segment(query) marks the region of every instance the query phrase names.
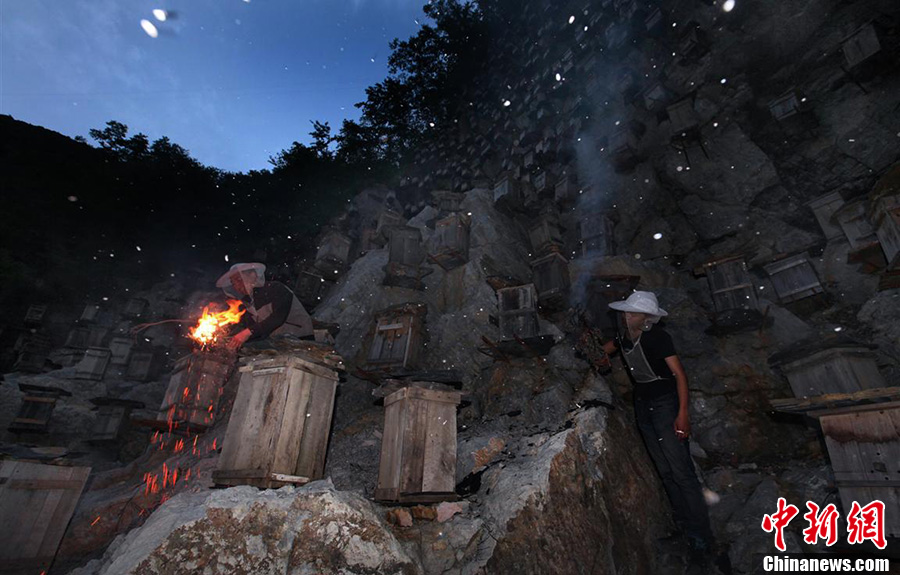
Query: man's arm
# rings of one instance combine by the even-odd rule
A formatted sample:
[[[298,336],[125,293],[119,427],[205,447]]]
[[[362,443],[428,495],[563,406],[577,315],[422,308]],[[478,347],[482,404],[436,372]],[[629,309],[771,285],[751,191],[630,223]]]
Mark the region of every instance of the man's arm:
[[[674,424],[675,431],[680,439],[686,439],[690,433],[689,398],[688,383],[686,374],[680,360],[677,355],[672,355],[665,358],[666,363],[675,377],[679,402],[679,411]]]

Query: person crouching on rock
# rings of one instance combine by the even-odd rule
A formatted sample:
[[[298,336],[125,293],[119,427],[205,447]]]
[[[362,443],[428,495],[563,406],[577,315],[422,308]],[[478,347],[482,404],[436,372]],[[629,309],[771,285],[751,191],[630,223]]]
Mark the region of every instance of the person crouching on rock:
[[[668,313],[659,307],[656,296],[652,292],[636,291],[625,300],[610,303],[608,307],[619,312],[617,338],[603,345],[608,355],[620,350],[633,383],[634,410],[638,428],[673,508],[675,521],[686,536],[694,558],[701,557],[711,550],[713,541],[707,508],[689,449],[690,424],[687,377],[674,347],[671,336],[656,323]]]
[[[276,281],[265,281],[265,265],[260,263],[238,263],[216,281],[216,287],[223,289],[228,296],[241,298],[247,311],[241,319],[240,325],[244,327],[229,340],[228,347],[234,351],[240,349],[249,339],[260,340],[273,336],[289,335],[299,338],[310,338],[314,335],[312,319],[294,293],[285,285]]]

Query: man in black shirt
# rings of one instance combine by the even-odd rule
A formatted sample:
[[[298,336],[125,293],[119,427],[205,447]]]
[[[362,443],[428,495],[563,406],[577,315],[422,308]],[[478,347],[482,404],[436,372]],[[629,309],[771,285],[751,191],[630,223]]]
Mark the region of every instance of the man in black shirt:
[[[271,336],[290,335],[300,338],[307,338],[313,335],[312,319],[291,290],[282,283],[274,281],[264,281],[265,266],[260,263],[242,263],[235,265],[217,281],[216,285],[224,290],[229,296],[241,298],[245,305],[247,312],[242,318],[240,323],[244,328],[232,337],[228,345],[232,350],[236,350],[249,340],[262,340]]]
[[[711,549],[712,541],[708,512],[699,481],[696,475],[689,448],[690,422],[687,377],[675,350],[671,336],[656,324],[667,312],[659,307],[656,297],[652,292],[636,291],[625,300],[609,304],[610,308],[619,311],[619,328],[617,340],[605,343],[604,348],[608,354],[620,350],[634,386],[634,404],[636,421],[648,451],[661,477],[664,487],[673,507],[675,521],[686,534],[692,551],[699,556]]]

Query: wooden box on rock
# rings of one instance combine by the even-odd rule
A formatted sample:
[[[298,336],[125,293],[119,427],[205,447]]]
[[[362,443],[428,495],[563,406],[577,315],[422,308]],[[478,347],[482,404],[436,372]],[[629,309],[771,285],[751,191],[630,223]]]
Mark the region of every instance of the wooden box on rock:
[[[571,281],[568,266],[568,260],[559,253],[551,253],[545,256],[532,261],[533,281],[542,308],[558,309],[566,305]]]
[[[130,298],[122,312],[123,317],[135,319],[140,318],[144,316],[149,306],[149,302],[145,299],[141,298]]]
[[[27,384],[19,384],[19,389],[24,393],[23,402],[17,415],[13,420],[8,430],[14,433],[47,433],[52,413],[59,398],[65,396],[71,396],[71,393],[60,388]]]
[[[100,397],[90,400],[96,406],[96,418],[89,441],[93,443],[103,443],[117,441],[130,424],[130,414],[133,409],[141,409],[146,406],[142,402],[109,397]]]
[[[596,213],[583,216],[579,221],[579,230],[581,245],[581,255],[586,257],[593,256],[607,257],[615,255],[614,222],[608,213]]]
[[[423,351],[425,338],[424,325],[427,309],[424,304],[407,303],[394,306],[376,313],[374,331],[365,361],[367,369],[397,370],[417,368]]]
[[[782,303],[788,303],[825,292],[819,281],[815,271],[805,254],[801,254],[782,259],[764,266]]]
[[[468,263],[470,217],[456,213],[437,221],[435,225],[435,232],[432,238],[429,253],[429,258],[447,272]]]
[[[146,382],[155,379],[159,372],[162,362],[159,355],[151,348],[132,351],[129,361],[125,376],[125,379],[129,380]]]
[[[885,504],[884,531],[886,537],[900,537],[900,472],[900,439],[897,432],[900,427],[900,401],[831,409],[811,414],[818,416],[844,511],[848,514],[854,501],[864,506],[873,501],[880,500]]]
[[[795,396],[799,398],[825,395],[835,393],[852,393],[867,389],[885,388],[885,382],[878,369],[871,346],[864,346],[846,338],[826,338],[795,345],[789,350],[772,355],[769,359],[769,365],[779,367],[788,380]]]
[[[402,287],[410,289],[423,289],[422,279],[428,272],[422,268],[426,255],[422,240],[421,232],[418,228],[410,227],[398,227],[392,229],[390,233],[388,264],[385,268],[386,275],[383,284],[387,286]]]
[[[883,250],[889,269],[900,267],[900,195],[878,197],[873,203],[873,220],[875,232]]]
[[[48,308],[48,305],[41,305],[33,304],[28,307],[24,320],[25,327],[37,327],[42,324]]]
[[[832,222],[832,216],[844,203],[843,197],[837,192],[832,192],[819,197],[807,203],[812,210],[826,238],[830,240],[841,236],[843,233],[840,227],[836,224]]]
[[[327,294],[330,288],[334,285],[333,281],[326,280],[324,276],[318,272],[315,267],[301,272],[296,283],[295,292],[299,300],[307,309],[311,309],[318,305],[324,298]]]
[[[398,502],[436,502],[456,499],[455,482],[457,450],[456,409],[461,400],[461,393],[449,386],[434,383],[405,381],[394,382],[396,389],[384,397],[385,417],[377,486],[375,493],[375,500]]]
[[[158,420],[167,421],[172,431],[187,431],[207,428],[213,423],[224,386],[232,372],[236,359],[233,354],[222,351],[197,350],[176,362],[158,416]]]
[[[27,333],[22,340],[18,350],[18,355],[14,367],[15,371],[31,373],[39,373],[43,371],[51,349],[51,342],[49,337],[40,333]]]
[[[53,562],[64,534],[74,512],[91,468],[47,465],[11,460],[0,461],[0,575],[33,575],[47,572]]]
[[[406,224],[406,219],[399,213],[393,210],[385,208],[380,213],[376,225],[374,242],[380,243],[382,245],[389,239],[391,230],[397,227],[404,227]]]
[[[740,256],[735,256],[707,263],[703,266],[706,274],[710,291],[715,305],[717,322],[739,324],[751,323],[753,318],[760,316],[758,309],[758,302],[755,289],[750,277],[744,258]]]
[[[339,232],[332,230],[323,237],[321,246],[318,249],[315,260],[315,268],[320,271],[323,275],[331,279],[337,278],[346,268],[350,260],[350,254],[351,242],[350,238]]]
[[[134,344],[134,340],[129,337],[115,337],[110,341],[109,348],[111,353],[110,358],[110,363],[113,365],[122,366],[128,364]]]
[[[81,379],[94,380],[98,381],[103,379],[111,358],[111,352],[108,348],[90,347],[84,353],[83,357],[75,366],[75,379]]]
[[[499,313],[499,325],[501,333],[505,337],[529,338],[539,335],[539,326],[537,314],[537,307],[538,297],[534,284],[526,284],[526,285],[497,289]]]
[[[217,470],[212,474],[215,483],[227,485],[251,485],[264,488],[279,487],[288,484],[303,484],[323,477],[338,377],[335,370],[304,353],[294,351],[289,354],[252,360],[247,366],[240,368],[241,378],[222,448]]]

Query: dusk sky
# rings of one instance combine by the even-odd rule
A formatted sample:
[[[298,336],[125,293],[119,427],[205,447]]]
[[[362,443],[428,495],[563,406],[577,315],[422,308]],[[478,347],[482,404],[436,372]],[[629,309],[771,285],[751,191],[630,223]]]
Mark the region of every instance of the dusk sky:
[[[205,164],[234,172],[268,168],[268,157],[290,146],[293,141],[309,142],[310,120],[328,121],[337,132],[344,117],[358,118],[358,110],[352,105],[365,99],[364,88],[385,78],[391,38],[406,39],[417,31],[424,0],[0,0],[0,113],[71,136],[88,136],[89,128],[102,128],[109,119],[126,123],[132,133],[143,132],[152,140],[166,135]],[[159,35],[154,39],[142,28],[141,19],[153,23]],[[154,16],[154,8],[169,12],[164,22]]]

